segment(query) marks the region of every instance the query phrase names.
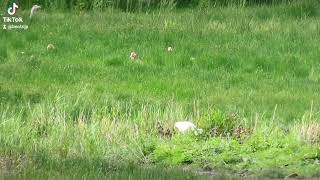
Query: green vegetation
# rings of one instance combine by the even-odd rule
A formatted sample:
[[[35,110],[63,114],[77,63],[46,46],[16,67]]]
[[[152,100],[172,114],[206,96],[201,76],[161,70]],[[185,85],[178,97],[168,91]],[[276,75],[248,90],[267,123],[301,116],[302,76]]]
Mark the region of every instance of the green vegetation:
[[[100,177],[121,171],[126,166],[155,166],[202,168],[209,170],[224,169],[236,174],[281,177],[294,173],[304,176],[319,176],[320,145],[319,96],[320,67],[319,63],[320,17],[317,3],[297,3],[272,6],[264,5],[244,8],[234,7],[199,8],[178,10],[174,12],[163,9],[142,13],[125,13],[112,8],[102,12],[38,12],[27,31],[0,31],[0,175],[3,168],[17,173],[13,177],[22,175],[33,176],[31,169],[40,169],[57,178],[66,171],[66,177]],[[185,135],[171,132],[175,121],[190,120],[205,131],[200,135],[189,134]],[[157,124],[171,133],[172,137],[159,134]],[[138,52],[138,60],[132,61],[128,57],[132,51]],[[181,178],[195,178],[193,174],[185,176],[177,171]],[[28,12],[19,12],[18,16],[28,17]],[[130,169],[145,178],[149,176]],[[166,51],[169,46],[174,48],[172,52]],[[12,161],[12,169],[5,165]],[[54,48],[47,49],[48,44],[52,44]]]

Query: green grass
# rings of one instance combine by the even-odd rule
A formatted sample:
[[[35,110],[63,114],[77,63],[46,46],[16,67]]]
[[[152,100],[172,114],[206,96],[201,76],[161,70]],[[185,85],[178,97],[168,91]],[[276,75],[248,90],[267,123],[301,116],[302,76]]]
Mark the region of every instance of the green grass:
[[[188,9],[174,12],[160,11],[146,13],[125,13],[112,10],[101,13],[90,12],[84,13],[48,12],[40,12],[35,18],[27,31],[0,31],[0,157],[18,159],[25,156],[33,165],[46,166],[48,162],[60,162],[56,165],[47,167],[56,171],[60,166],[78,167],[64,162],[73,159],[80,159],[108,163],[149,164],[176,166],[187,165],[195,168],[226,169],[232,172],[244,172],[271,177],[282,177],[291,173],[297,173],[304,176],[319,176],[318,166],[320,149],[319,142],[319,88],[320,68],[319,63],[320,15],[316,7],[293,4],[293,5],[266,6],[245,8]],[[166,128],[172,127],[175,121],[191,120],[208,131],[201,137],[192,135],[182,136],[177,134],[170,138],[161,138],[157,133],[156,122],[160,121]],[[237,138],[233,131],[242,126],[250,132],[241,138]],[[214,126],[222,130],[221,136],[210,136],[209,132]],[[128,59],[131,51],[137,51],[139,62],[134,62]],[[47,51],[47,44],[52,44],[57,48],[52,51]],[[172,46],[175,50],[170,53],[166,51],[167,46]],[[24,160],[16,166],[24,168]],[[27,17],[27,11],[17,15]],[[230,118],[231,114],[236,114],[236,118]]]

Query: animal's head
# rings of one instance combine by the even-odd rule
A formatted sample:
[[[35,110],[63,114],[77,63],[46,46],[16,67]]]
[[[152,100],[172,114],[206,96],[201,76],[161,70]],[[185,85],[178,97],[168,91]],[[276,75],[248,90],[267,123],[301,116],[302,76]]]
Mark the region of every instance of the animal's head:
[[[137,53],[135,52],[131,52],[130,57],[131,60],[136,60],[137,56]]]
[[[32,9],[37,10],[41,8],[42,7],[38,5],[34,5],[32,8]]]

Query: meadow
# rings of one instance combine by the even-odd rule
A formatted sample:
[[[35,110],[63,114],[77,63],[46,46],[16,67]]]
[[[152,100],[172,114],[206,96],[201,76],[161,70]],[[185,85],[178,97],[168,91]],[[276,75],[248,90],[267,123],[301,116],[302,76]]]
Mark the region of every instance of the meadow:
[[[212,8],[161,9],[131,13],[112,8],[102,11],[63,11],[43,9],[35,16],[26,31],[1,31],[0,36],[0,175],[13,178],[29,174],[39,168],[41,176],[46,172],[56,178],[63,177],[100,178],[121,171],[123,167],[161,166],[176,168],[187,167],[191,171],[201,169],[207,171],[225,171],[241,176],[279,178],[294,174],[303,177],[320,177],[320,149],[319,94],[320,66],[319,62],[320,14],[316,1],[301,3],[252,6],[246,7],[224,6]],[[173,133],[173,123],[184,120],[190,120],[205,131],[201,135]],[[133,50],[137,53],[138,59],[133,61],[128,58]],[[178,171],[180,178],[196,178],[194,174],[186,175]],[[27,18],[29,11],[20,11],[17,15]],[[149,177],[138,172],[138,179]],[[47,50],[48,44],[52,44],[54,48]],[[173,51],[168,52],[167,47],[173,47]]]

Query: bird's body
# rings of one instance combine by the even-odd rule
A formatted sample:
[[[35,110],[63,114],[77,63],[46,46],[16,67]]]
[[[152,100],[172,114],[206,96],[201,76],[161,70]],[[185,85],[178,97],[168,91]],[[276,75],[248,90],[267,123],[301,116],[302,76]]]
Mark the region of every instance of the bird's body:
[[[174,126],[175,126],[175,127],[180,133],[184,134],[189,132],[193,132],[195,135],[199,135],[203,133],[203,129],[198,129],[195,124],[191,123],[193,122],[186,121],[182,121],[180,122],[176,122]]]
[[[186,121],[182,121],[180,122],[176,122],[174,126],[175,126],[176,129],[178,129],[178,131],[182,133],[186,133],[190,131],[194,131],[196,128],[196,127],[192,122]]]
[[[37,10],[41,8],[41,6],[37,5],[33,5],[30,12],[29,21],[28,25],[30,26],[32,22],[32,18],[35,14],[37,11]]]
[[[34,16],[37,11],[38,10],[42,7],[38,5],[33,5],[30,12],[30,19]]]

